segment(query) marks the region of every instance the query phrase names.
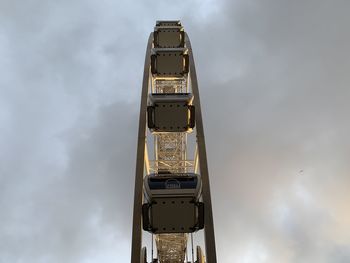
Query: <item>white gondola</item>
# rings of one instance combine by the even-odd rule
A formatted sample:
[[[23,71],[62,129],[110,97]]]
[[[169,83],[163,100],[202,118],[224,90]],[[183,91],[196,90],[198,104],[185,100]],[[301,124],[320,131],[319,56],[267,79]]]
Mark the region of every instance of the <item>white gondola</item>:
[[[204,204],[199,201],[201,193],[201,179],[198,174],[190,173],[184,173],[182,174],[151,174],[145,177],[144,181],[145,197],[146,202],[143,206],[143,229],[156,234],[165,233],[191,233],[204,228]],[[177,215],[183,215],[180,217]]]
[[[202,187],[200,175],[193,173],[179,173],[175,174],[171,173],[155,174],[154,173],[145,177],[144,182],[145,195],[146,199],[151,203],[154,198],[163,197],[172,197],[191,196],[196,202],[199,198],[201,193],[201,187]]]

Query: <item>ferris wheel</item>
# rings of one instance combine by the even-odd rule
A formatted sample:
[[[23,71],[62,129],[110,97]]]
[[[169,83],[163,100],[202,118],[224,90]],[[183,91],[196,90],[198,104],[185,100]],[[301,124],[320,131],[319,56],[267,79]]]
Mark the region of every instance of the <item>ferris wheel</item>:
[[[198,85],[191,43],[180,21],[157,21],[154,32],[150,34],[146,52],[141,99],[137,151],[134,202],[131,263],[216,263],[216,253],[210,188],[203,125]],[[193,237],[203,231],[205,250],[195,243]],[[151,237],[151,247],[143,241],[143,233],[149,233]]]

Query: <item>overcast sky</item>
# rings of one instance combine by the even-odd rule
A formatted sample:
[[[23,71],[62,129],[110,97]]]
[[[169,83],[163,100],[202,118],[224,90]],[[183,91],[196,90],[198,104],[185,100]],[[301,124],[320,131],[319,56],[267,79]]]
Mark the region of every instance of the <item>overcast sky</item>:
[[[346,0],[312,0],[298,1],[276,0],[230,0],[146,1],[78,0],[74,1],[0,0],[0,263],[95,263],[130,262],[132,209],[138,117],[144,56],[148,36],[158,19],[181,19],[193,45],[201,96],[212,190],[218,263],[350,263],[350,88],[350,2]]]

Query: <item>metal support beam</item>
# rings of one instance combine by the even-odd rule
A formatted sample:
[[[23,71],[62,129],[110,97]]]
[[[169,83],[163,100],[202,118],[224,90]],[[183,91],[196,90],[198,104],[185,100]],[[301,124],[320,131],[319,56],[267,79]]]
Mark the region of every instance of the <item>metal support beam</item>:
[[[217,263],[216,255],[216,251],[213,219],[211,199],[208,169],[206,151],[202,115],[201,110],[199,93],[197,77],[195,67],[193,52],[191,45],[190,40],[187,33],[185,39],[186,46],[189,50],[190,77],[191,81],[191,86],[194,97],[193,103],[196,109],[196,121],[197,141],[199,158],[199,162],[200,172],[202,180],[202,192],[203,200],[205,207],[205,229],[204,227],[205,235],[206,257],[207,263]]]
[[[139,120],[138,142],[137,146],[136,169],[135,179],[134,198],[133,221],[132,240],[131,263],[141,263],[141,255],[142,235],[141,220],[143,189],[144,164],[145,145],[146,133],[145,135],[146,127],[146,118],[147,100],[149,83],[149,79],[151,51],[153,38],[153,33],[151,33],[149,37],[145,58],[143,81],[141,97],[141,102]]]

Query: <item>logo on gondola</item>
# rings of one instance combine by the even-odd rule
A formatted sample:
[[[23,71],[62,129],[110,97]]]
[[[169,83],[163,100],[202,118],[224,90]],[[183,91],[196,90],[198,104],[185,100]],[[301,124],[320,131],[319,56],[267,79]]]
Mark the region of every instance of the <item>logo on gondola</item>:
[[[181,187],[180,182],[178,180],[174,179],[168,179],[165,183],[165,188],[168,189],[180,189]]]

